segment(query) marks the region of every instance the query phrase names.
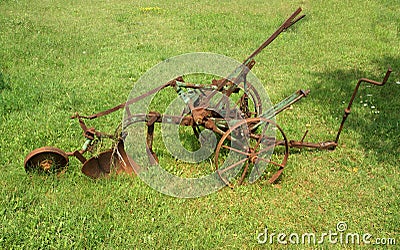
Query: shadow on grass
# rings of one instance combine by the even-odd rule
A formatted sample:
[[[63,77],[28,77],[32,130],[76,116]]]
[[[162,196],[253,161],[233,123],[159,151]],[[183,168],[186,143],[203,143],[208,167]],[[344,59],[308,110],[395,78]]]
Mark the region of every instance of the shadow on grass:
[[[6,89],[9,90],[11,89],[11,86],[9,82],[6,77],[7,76],[4,76],[3,72],[0,71],[0,93],[4,90]]]
[[[312,97],[315,102],[319,103],[324,114],[334,114],[331,116],[338,116],[339,122],[334,129],[338,129],[345,109],[349,102],[357,82],[361,78],[366,78],[381,82],[383,79],[387,70],[386,66],[391,66],[393,71],[385,86],[375,86],[368,83],[361,83],[359,90],[351,108],[351,113],[347,119],[339,141],[339,147],[344,137],[349,135],[345,132],[351,130],[361,135],[359,144],[368,151],[372,151],[376,154],[378,161],[395,161],[395,156],[400,153],[400,85],[398,84],[399,78],[400,59],[390,57],[373,61],[382,72],[374,75],[369,72],[354,70],[336,70],[319,73],[315,73],[318,80],[316,85],[312,89]]]

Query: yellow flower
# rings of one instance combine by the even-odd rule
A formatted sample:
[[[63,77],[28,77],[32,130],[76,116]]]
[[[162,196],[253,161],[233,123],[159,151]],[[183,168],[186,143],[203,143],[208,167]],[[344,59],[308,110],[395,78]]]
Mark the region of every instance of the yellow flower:
[[[141,6],[140,11],[145,12],[150,12],[154,11],[156,12],[161,10],[161,8],[156,6],[154,7],[142,7]]]

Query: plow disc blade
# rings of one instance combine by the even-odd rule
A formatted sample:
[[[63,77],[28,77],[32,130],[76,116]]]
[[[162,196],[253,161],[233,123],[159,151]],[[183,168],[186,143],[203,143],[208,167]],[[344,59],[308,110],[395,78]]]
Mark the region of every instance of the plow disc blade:
[[[85,162],[83,166],[81,171],[86,175],[94,179],[96,179],[107,176],[111,171],[111,166],[115,165],[117,161],[116,160],[113,156],[113,150],[109,150],[99,154],[99,155],[91,158]]]
[[[87,176],[96,179],[103,177],[105,177],[109,175],[114,168],[116,174],[124,173],[131,174],[133,172],[137,173],[138,167],[134,168],[132,167],[131,163],[135,163],[130,159],[126,155],[122,144],[118,145],[118,150],[109,150],[101,153],[97,156],[91,158],[84,163],[81,171]]]

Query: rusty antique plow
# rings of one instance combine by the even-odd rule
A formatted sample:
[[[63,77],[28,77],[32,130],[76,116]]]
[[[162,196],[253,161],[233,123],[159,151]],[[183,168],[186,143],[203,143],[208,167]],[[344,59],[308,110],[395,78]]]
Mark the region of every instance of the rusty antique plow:
[[[288,140],[282,128],[275,122],[274,117],[285,110],[298,101],[309,94],[309,90],[298,90],[283,100],[271,107],[263,107],[262,98],[255,87],[245,78],[256,62],[254,58],[280,34],[305,16],[299,16],[301,9],[299,8],[258,48],[227,78],[215,79],[209,85],[190,83],[185,82],[183,77],[179,77],[110,109],[90,116],[75,114],[72,118],[77,119],[84,133],[85,142],[82,148],[68,153],[54,147],[44,147],[33,150],[26,156],[24,164],[26,171],[51,172],[62,172],[67,165],[69,157],[74,156],[83,164],[82,171],[85,175],[95,179],[108,175],[113,172],[138,173],[143,166],[139,164],[125,152],[124,141],[126,135],[122,133],[112,135],[100,132],[93,128],[88,128],[84,120],[90,120],[101,117],[125,108],[127,114],[124,120],[125,126],[141,123],[147,127],[146,142],[146,148],[147,156],[151,164],[157,164],[159,160],[153,147],[155,124],[160,123],[166,123],[192,128],[194,136],[201,141],[201,130],[208,130],[217,135],[218,141],[214,150],[213,158],[215,169],[223,182],[227,185],[241,184],[247,176],[251,182],[259,178],[267,167],[272,174],[269,179],[270,184],[278,179],[287,163],[290,148],[313,148],[323,150],[334,150],[338,145],[339,138],[360,85],[363,82],[379,86],[385,85],[392,70],[388,70],[382,82],[361,78],[357,83],[340,125],[335,139],[316,143],[304,141],[308,130],[300,141]],[[185,103],[185,112],[181,115],[174,115],[162,114],[156,111],[147,113],[131,114],[128,107],[151,95],[155,94],[167,88],[172,88]],[[109,150],[87,159],[83,154],[92,151],[94,142],[108,137],[115,142],[115,146]],[[235,161],[224,161],[224,156],[229,152],[233,152],[236,156]],[[271,159],[270,155],[275,147],[283,148],[279,151],[280,157]],[[232,175],[230,170],[241,167],[241,173],[238,178]],[[236,94],[237,104],[232,106],[227,100]],[[218,102],[211,101],[218,94],[224,97]],[[274,132],[280,136],[275,137]]]

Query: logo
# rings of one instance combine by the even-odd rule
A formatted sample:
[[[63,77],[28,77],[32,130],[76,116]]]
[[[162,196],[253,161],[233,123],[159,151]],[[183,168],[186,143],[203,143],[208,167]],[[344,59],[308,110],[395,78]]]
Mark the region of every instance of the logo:
[[[137,175],[146,183],[157,191],[174,197],[191,198],[204,196],[217,191],[226,186],[229,181],[237,177],[248,165],[251,145],[251,139],[247,119],[250,115],[262,112],[260,108],[271,111],[272,107],[264,87],[253,73],[238,61],[222,55],[210,53],[191,53],[170,58],[158,64],[145,73],[134,85],[126,104],[123,121],[123,130],[125,149],[129,157],[141,167]],[[266,146],[258,156],[263,162],[252,159],[254,163],[249,173],[249,181],[254,182],[262,175],[274,149],[275,127],[267,121],[259,124],[250,124],[260,126],[266,139],[258,139],[258,143]],[[250,110],[246,110],[240,105],[245,101],[230,92],[229,87],[218,88],[220,81],[227,81],[237,85],[235,89],[248,99]]]

